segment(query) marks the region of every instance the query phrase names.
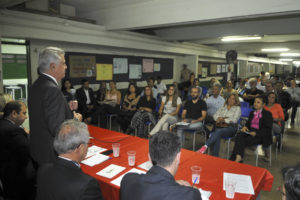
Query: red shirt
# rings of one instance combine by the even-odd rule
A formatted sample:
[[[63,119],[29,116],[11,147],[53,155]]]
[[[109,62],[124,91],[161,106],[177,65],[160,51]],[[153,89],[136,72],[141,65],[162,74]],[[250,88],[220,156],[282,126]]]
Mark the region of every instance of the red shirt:
[[[280,119],[284,120],[284,115],[283,110],[280,104],[275,104],[271,107],[269,107],[265,105],[264,108],[266,110],[272,113],[273,120],[275,118],[282,118]],[[281,123],[279,122],[278,123],[281,127]]]

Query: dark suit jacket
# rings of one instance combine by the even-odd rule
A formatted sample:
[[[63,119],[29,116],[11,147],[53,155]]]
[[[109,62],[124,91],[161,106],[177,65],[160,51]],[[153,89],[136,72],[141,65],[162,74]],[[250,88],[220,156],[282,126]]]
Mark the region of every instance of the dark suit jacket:
[[[29,150],[29,141],[26,132],[21,128],[17,126],[10,121],[5,119],[1,119],[0,122],[0,178],[3,184],[4,188],[4,195],[11,199],[27,199],[32,194],[34,186],[34,172],[33,167],[31,161]]]
[[[85,116],[87,111],[88,111],[86,102],[87,100],[87,98],[83,88],[82,87],[76,90],[76,95],[78,102],[78,109],[83,116],[84,114],[84,118],[87,116]],[[94,93],[92,89],[90,88],[89,87],[88,91],[91,102],[90,105],[93,105],[94,103]]]
[[[33,159],[40,165],[49,162],[53,162],[57,157],[54,150],[53,145],[53,141],[58,131],[59,126],[61,125],[64,120],[73,118],[73,115],[63,94],[54,81],[49,77],[45,75],[41,74],[39,77],[29,89],[29,96],[28,103],[30,122],[30,130],[31,134],[30,143],[30,151]]]
[[[270,112],[263,109],[262,112],[262,117],[259,122],[259,130],[256,130],[256,137],[260,138],[260,141],[262,141],[263,146],[266,147],[272,144],[272,130],[273,120],[272,115]],[[254,116],[254,112],[256,111],[252,111],[249,116],[246,126],[250,131],[251,129],[250,127],[251,123],[251,122]]]
[[[71,161],[66,160],[59,157],[55,163],[49,163],[41,167],[38,172],[37,179],[37,196],[36,200],[103,200],[100,188],[97,180],[83,173],[81,169]]]
[[[158,166],[154,166],[145,174],[140,175],[135,173],[130,173],[126,174],[122,180],[121,185],[121,200],[166,200],[201,200],[201,196],[199,191],[191,187],[182,186],[175,182],[174,178],[169,172],[162,168]]]

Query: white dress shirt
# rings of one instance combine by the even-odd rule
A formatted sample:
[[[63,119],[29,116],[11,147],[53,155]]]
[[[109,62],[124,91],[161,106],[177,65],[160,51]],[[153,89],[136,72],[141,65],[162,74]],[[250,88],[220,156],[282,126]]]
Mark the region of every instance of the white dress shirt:
[[[91,103],[90,97],[89,94],[88,89],[85,89],[84,87],[84,91],[87,99],[86,103],[87,105]]]

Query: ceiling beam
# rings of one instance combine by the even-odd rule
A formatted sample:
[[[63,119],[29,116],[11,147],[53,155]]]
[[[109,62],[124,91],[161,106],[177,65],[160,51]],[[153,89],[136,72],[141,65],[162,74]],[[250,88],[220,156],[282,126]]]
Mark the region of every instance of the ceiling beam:
[[[225,1],[215,0],[190,0],[186,1],[178,0],[153,0],[151,1],[143,1],[125,4],[127,5],[121,4],[118,6],[110,7],[85,13],[81,13],[83,17],[94,19],[100,24],[104,24],[108,30],[130,30],[157,27],[164,27],[172,25],[178,25],[204,23],[225,20],[231,20],[255,18],[262,16],[268,16],[279,15],[286,12],[296,12],[300,10],[299,0],[263,0],[265,1],[257,0],[248,1],[246,0],[229,0]]]

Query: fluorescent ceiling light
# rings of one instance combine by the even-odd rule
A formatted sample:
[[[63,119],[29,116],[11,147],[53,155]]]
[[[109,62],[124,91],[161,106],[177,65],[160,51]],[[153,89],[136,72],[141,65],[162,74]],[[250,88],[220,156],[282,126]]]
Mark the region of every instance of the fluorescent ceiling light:
[[[227,37],[223,37],[221,40],[224,42],[237,41],[253,40],[258,40],[263,38],[260,36],[225,36]]]
[[[282,61],[293,61],[293,59],[289,58],[285,58],[281,59],[278,60]]]
[[[264,48],[266,49],[261,49],[261,51],[266,52],[282,52],[289,51],[289,49],[287,48]]]
[[[300,56],[300,53],[281,53],[280,56],[291,57],[296,57]]]
[[[293,61],[293,64],[298,65],[300,65],[300,61]]]

